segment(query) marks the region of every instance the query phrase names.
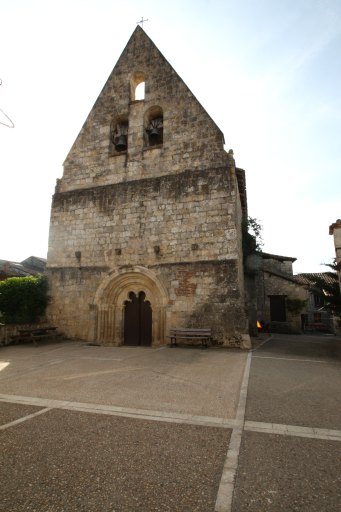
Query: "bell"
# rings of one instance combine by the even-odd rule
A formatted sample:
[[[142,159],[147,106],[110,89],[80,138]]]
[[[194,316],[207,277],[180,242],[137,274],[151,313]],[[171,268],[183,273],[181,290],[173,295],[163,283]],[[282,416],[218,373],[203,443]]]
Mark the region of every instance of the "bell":
[[[160,134],[158,128],[154,127],[155,128],[152,128],[149,134],[149,140],[151,144],[156,144],[158,143],[160,138]]]
[[[116,144],[115,142],[115,147],[117,151],[123,151],[127,149],[127,139],[126,135],[122,134],[118,137]]]

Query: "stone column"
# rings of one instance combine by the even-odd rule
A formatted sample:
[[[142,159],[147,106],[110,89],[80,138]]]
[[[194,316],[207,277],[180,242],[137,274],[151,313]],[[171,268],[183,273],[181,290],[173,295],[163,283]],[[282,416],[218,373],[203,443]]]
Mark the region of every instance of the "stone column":
[[[106,344],[112,345],[114,344],[115,324],[115,308],[112,306],[107,306],[103,305],[98,309],[97,322],[97,341],[102,342]]]

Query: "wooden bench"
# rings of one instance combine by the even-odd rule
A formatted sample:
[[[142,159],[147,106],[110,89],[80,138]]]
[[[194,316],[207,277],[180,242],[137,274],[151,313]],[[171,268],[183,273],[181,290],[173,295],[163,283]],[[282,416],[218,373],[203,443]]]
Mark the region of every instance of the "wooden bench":
[[[203,329],[181,328],[174,328],[170,330],[169,337],[171,341],[171,347],[176,346],[179,339],[196,340],[201,341],[202,347],[207,349],[208,344],[211,340],[212,336],[211,329],[207,328]]]
[[[46,338],[55,338],[61,336],[61,334],[57,332],[57,327],[47,327],[45,328],[34,328],[18,330],[18,333],[10,338],[15,342],[24,341],[32,341],[37,346],[37,341]]]

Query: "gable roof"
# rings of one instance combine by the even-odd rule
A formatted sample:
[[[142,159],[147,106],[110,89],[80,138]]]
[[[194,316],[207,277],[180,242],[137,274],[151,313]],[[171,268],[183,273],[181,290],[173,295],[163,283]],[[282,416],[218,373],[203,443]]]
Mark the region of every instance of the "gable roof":
[[[264,259],[273,259],[281,262],[288,261],[294,262],[298,259],[294,257],[283,256],[262,252],[257,253]]]
[[[130,95],[129,84],[124,83],[123,87],[117,87],[117,82],[121,80],[124,75],[128,74],[132,75],[138,72],[146,74],[146,82],[149,76],[157,76],[159,89],[165,97],[165,92],[169,90],[170,84],[170,78],[173,87],[177,86],[179,93],[188,97],[188,101],[196,102],[203,113],[207,120],[207,125],[220,134],[223,143],[225,142],[223,133],[182,79],[176,72],[154,43],[140,26],[137,26],[121,54],[86,119],[81,130],[78,135],[66,158],[65,163],[72,157],[74,148],[77,146],[78,140],[82,138],[87,130],[91,130],[91,126],[103,126],[109,124],[117,105],[129,105],[131,100]],[[158,66],[162,65],[162,76],[157,75]]]
[[[335,275],[331,272],[327,272],[323,273],[302,273],[298,274],[295,276],[301,284],[309,285],[309,286],[313,285],[318,281],[326,283],[328,285],[335,284],[333,283],[338,282],[338,279],[336,273]]]
[[[0,259],[0,277],[4,278],[13,277],[27,277],[27,276],[40,274],[44,272],[46,264],[46,259],[33,256],[29,257],[21,262],[16,262],[5,260]]]
[[[165,66],[169,68],[173,76],[175,76],[183,85],[188,91],[195,100],[200,106],[210,120],[216,127],[221,133],[224,139],[223,133],[212,118],[204,108],[183,80],[174,69],[149,36],[145,32],[139,24],[135,29],[130,38],[126,46],[122,52],[110,76],[114,73],[115,70],[120,61],[125,59],[126,55],[132,50],[130,49],[137,45],[139,49],[146,47],[148,52],[154,51],[164,62]],[[109,76],[108,82],[110,80]]]
[[[298,276],[287,274],[273,270],[267,269],[263,269],[263,272],[278,277],[287,281],[289,281],[296,284],[297,285],[304,285],[306,284],[302,282],[296,278]]]

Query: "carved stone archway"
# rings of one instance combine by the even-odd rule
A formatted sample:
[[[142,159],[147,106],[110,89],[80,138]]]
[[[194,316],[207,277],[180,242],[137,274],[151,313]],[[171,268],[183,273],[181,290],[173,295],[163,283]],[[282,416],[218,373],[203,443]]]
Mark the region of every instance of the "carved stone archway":
[[[124,305],[129,297],[130,291],[138,295],[142,290],[145,294],[147,299],[150,303],[153,312],[152,331],[152,345],[160,345],[165,343],[166,317],[166,307],[168,303],[168,295],[165,288],[154,273],[148,269],[139,266],[135,266],[128,269],[121,269],[110,274],[103,280],[96,293],[94,301],[96,309],[96,341],[103,344],[116,346],[124,344]]]

